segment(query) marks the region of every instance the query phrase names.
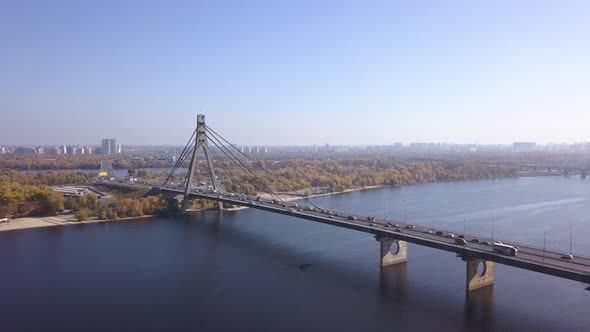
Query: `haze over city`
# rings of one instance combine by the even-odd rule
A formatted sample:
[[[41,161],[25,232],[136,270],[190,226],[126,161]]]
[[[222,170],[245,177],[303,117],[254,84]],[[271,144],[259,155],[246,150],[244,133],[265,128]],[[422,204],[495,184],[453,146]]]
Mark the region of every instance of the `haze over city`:
[[[534,141],[538,143],[587,141],[590,97],[590,39],[589,2],[568,0],[568,8],[552,1],[470,1],[402,3],[387,1],[323,1],[213,2],[209,3],[179,2],[107,1],[94,4],[68,1],[39,2],[5,1],[0,6],[0,37],[3,41],[0,57],[0,111],[3,123],[0,144],[97,144],[101,138],[114,137],[125,144],[183,144],[195,125],[197,112],[207,114],[209,123],[234,142],[241,144],[287,145],[329,144],[390,144],[395,142],[508,143],[515,141]],[[36,129],[21,135],[25,128]]]

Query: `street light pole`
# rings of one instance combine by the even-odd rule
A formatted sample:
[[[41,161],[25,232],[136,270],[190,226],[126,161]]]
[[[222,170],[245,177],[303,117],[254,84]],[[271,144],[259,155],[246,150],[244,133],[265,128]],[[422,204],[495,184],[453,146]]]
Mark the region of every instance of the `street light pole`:
[[[492,217],[492,242],[494,238],[494,222],[495,224],[494,214]]]
[[[569,252],[571,256],[572,254],[572,226],[570,223],[570,248]]]
[[[434,230],[435,226],[435,211],[433,207],[432,218],[432,227]]]
[[[464,230],[463,235],[466,236],[466,218],[464,215]]]
[[[543,263],[545,262],[545,258],[546,244],[546,240],[547,234],[548,233],[544,232],[544,238],[543,253]]]

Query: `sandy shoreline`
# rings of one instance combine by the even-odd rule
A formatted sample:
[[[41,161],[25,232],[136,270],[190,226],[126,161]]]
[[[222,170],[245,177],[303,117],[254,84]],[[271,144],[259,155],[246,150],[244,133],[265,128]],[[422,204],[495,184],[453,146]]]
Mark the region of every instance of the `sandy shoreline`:
[[[28,217],[13,219],[9,222],[0,224],[0,232],[13,230],[57,226],[75,225],[95,223],[139,219],[154,217],[153,215],[149,215],[137,217],[132,217],[104,220],[99,220],[95,218],[85,221],[78,221],[75,215],[58,215],[60,216],[40,217]]]

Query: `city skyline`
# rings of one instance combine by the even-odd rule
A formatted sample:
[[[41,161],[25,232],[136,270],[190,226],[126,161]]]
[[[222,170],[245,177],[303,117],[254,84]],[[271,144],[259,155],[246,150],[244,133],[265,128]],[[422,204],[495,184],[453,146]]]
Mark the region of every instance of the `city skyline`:
[[[589,121],[590,68],[586,60],[590,55],[590,23],[586,17],[590,3],[573,1],[562,7],[546,1],[475,3],[464,2],[415,4],[385,2],[292,2],[240,4],[220,2],[210,3],[117,3],[108,1],[89,9],[85,4],[58,1],[31,6],[21,3],[4,4],[0,16],[0,34],[6,42],[0,55],[0,108],[5,125],[0,133],[0,145],[60,144],[70,140],[92,145],[104,137],[115,137],[131,145],[159,145],[182,144],[193,129],[199,112],[207,115],[208,123],[234,143],[245,145],[305,145],[329,143],[335,145],[381,145],[396,142],[434,142],[508,144],[514,141],[533,141],[540,144],[590,141],[585,124]]]

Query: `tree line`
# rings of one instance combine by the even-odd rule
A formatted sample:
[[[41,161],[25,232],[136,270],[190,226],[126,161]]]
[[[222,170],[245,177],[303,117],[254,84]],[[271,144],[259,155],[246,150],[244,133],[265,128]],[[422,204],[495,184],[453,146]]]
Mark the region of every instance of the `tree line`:
[[[137,198],[127,198],[121,197],[105,205],[99,204],[96,194],[90,193],[83,196],[78,200],[72,200],[71,208],[75,211],[77,219],[81,221],[87,220],[92,217],[96,217],[100,220],[113,220],[121,218],[136,217],[147,215],[167,215],[176,212],[177,208],[172,204],[167,201],[161,196],[152,196]]]
[[[466,162],[446,161],[432,161],[398,160],[389,158],[371,157],[363,158],[345,158],[334,160],[323,160],[293,159],[278,161],[260,160],[250,164],[251,172],[246,172],[236,165],[227,161],[214,161],[215,171],[228,191],[250,194],[272,191],[281,192],[300,190],[306,190],[320,187],[324,190],[334,192],[369,186],[384,185],[398,186],[432,182],[501,177],[512,177],[517,175],[517,168]],[[208,169],[204,162],[197,166],[196,175],[198,181],[208,181]],[[184,175],[180,173],[175,180],[179,184]],[[270,176],[262,167],[275,174],[276,178]]]

